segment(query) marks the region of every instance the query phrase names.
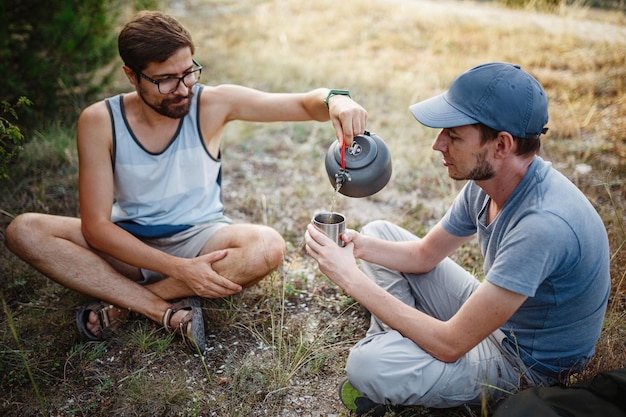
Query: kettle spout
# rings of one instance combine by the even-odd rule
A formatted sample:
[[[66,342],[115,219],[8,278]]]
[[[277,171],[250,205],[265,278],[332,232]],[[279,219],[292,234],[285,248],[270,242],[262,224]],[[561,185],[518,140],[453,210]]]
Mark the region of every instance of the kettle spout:
[[[344,182],[351,181],[351,177],[348,171],[349,170],[341,169],[335,174],[335,180],[336,186],[340,187]]]

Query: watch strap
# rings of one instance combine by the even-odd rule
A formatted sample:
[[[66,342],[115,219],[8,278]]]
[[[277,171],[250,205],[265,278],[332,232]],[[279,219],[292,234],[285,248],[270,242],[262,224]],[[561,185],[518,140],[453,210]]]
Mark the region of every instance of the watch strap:
[[[334,95],[343,95],[347,96],[351,99],[351,94],[349,90],[331,89],[327,95],[323,102],[328,109],[329,107],[328,100]]]

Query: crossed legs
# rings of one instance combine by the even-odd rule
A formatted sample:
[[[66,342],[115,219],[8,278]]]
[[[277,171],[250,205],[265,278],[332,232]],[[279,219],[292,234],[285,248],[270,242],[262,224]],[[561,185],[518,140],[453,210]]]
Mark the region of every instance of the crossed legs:
[[[81,219],[35,213],[27,213],[16,217],[6,229],[6,242],[9,249],[40,272],[62,285],[91,297],[105,301],[123,309],[129,309],[160,323],[163,313],[173,305],[168,300],[196,295],[183,283],[169,277],[152,284],[140,285],[141,274],[138,268],[121,262],[91,249],[81,233]],[[229,248],[228,256],[214,264],[214,269],[222,275],[239,283],[245,287],[254,284],[280,265],[284,252],[284,242],[279,234],[269,227],[252,225],[233,225],[220,229],[206,244],[200,253],[208,253],[214,250]],[[100,332],[97,317],[92,312],[86,327],[96,335]],[[186,312],[181,311],[172,317],[172,325],[176,327]]]

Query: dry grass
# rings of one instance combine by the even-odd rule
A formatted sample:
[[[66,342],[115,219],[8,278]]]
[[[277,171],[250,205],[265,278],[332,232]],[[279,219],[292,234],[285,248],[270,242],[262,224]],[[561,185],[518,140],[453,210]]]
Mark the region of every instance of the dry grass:
[[[584,191],[604,219],[611,242],[613,289],[603,335],[587,374],[625,365],[626,258],[624,221],[626,134],[626,23],[622,13],[598,13],[584,8],[564,9],[553,15],[524,10],[509,10],[491,3],[395,0],[356,0],[303,2],[295,0],[179,0],[169,8],[191,30],[197,45],[197,58],[204,66],[203,83],[238,83],[272,91],[303,91],[319,86],[346,88],[370,111],[369,129],[385,139],[392,149],[394,174],[389,185],[375,196],[364,199],[339,198],[337,203],[354,229],[375,218],[387,218],[421,234],[441,216],[460,186],[447,178],[430,147],[435,132],[418,125],[406,109],[411,103],[441,92],[459,72],[485,61],[508,61],[521,64],[545,85],[551,103],[550,130],[541,152]],[[58,287],[0,248],[2,294],[17,327],[17,345],[3,314],[0,331],[0,415],[131,415],[240,416],[244,415],[307,416],[347,415],[334,395],[349,346],[365,332],[365,314],[322,276],[301,250],[303,228],[314,211],[329,206],[333,192],[323,172],[323,156],[334,135],[329,125],[311,123],[262,125],[234,123],[227,129],[223,149],[226,205],[234,219],[271,224],[287,238],[288,252],[284,267],[258,287],[230,300],[206,301],[205,310],[210,330],[209,353],[204,361],[182,352],[182,348],[147,321],[132,322],[118,338],[107,343],[83,344],[77,340],[72,314],[84,298]],[[14,170],[14,182],[2,184],[0,220],[4,229],[11,215],[30,210],[77,215],[76,166],[74,145],[67,144],[67,130],[41,132]],[[482,262],[476,248],[471,244],[454,255],[459,262],[480,274]],[[458,409],[432,415],[460,416]],[[413,410],[413,415],[426,415],[425,410]],[[40,400],[31,395],[36,384]],[[122,79],[117,89],[128,89]]]

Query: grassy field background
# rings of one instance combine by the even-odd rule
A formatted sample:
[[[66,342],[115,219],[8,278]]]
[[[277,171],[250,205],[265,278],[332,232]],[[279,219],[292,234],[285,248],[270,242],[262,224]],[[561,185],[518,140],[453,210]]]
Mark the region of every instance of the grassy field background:
[[[196,58],[204,67],[203,84],[236,83],[271,91],[304,91],[321,86],[350,89],[354,98],[369,110],[369,128],[391,146],[394,173],[386,189],[365,199],[338,198],[337,209],[347,214],[349,228],[358,228],[369,221],[384,217],[422,235],[438,220],[462,185],[449,179],[431,145],[437,131],[420,126],[408,112],[408,105],[443,91],[458,73],[488,60],[518,63],[543,82],[550,100],[550,130],[543,143],[542,154],[584,191],[604,220],[611,241],[612,292],[604,328],[595,357],[582,379],[602,370],[626,366],[626,267],[624,206],[626,197],[626,19],[623,12],[602,12],[579,6],[558,8],[550,14],[529,9],[508,9],[491,2],[388,0],[355,0],[302,2],[295,0],[185,0],[164,2],[162,9],[172,13],[189,28],[197,45]],[[225,200],[228,214],[236,220],[269,224],[282,233],[289,247],[283,267],[257,287],[227,300],[206,300],[204,305],[210,347],[205,359],[187,353],[178,339],[171,339],[153,323],[140,319],[128,323],[113,341],[86,344],[78,339],[74,323],[75,311],[86,299],[53,283],[0,247],[0,283],[3,307],[0,319],[0,415],[11,416],[348,416],[335,395],[349,347],[364,335],[368,320],[360,307],[322,276],[302,250],[304,228],[316,210],[329,208],[333,192],[323,167],[324,154],[334,138],[330,124],[306,123],[265,125],[235,122],[226,129],[223,147]],[[36,133],[11,171],[11,180],[0,183],[0,237],[13,216],[28,210],[78,216],[76,155],[73,126],[57,125]],[[475,244],[468,244],[453,257],[477,275],[482,275],[482,260]],[[404,411],[402,415],[466,416],[467,410],[425,410],[418,407]],[[121,74],[110,95],[130,89]]]

